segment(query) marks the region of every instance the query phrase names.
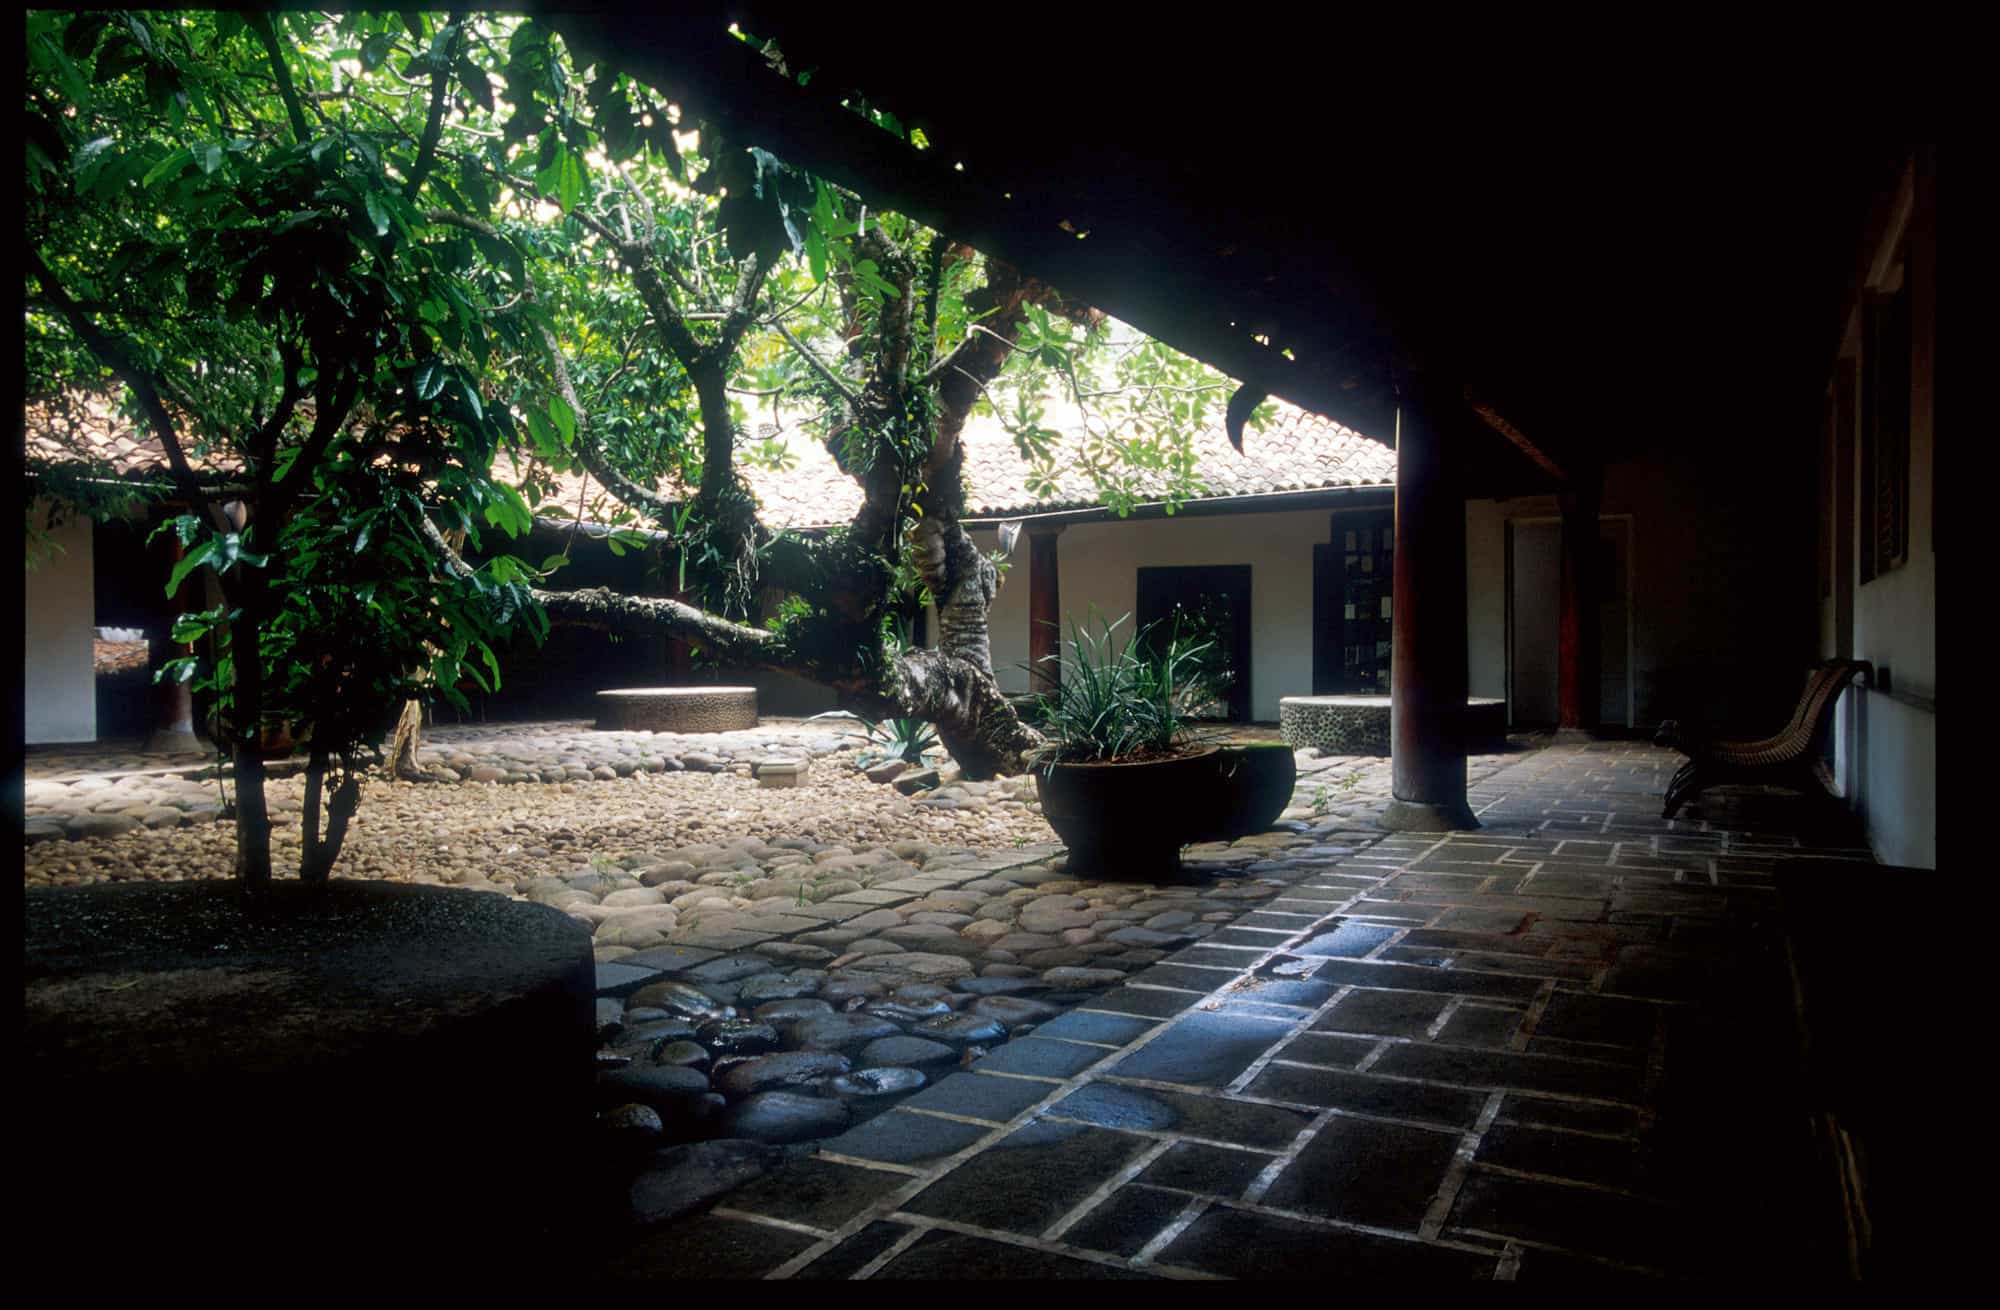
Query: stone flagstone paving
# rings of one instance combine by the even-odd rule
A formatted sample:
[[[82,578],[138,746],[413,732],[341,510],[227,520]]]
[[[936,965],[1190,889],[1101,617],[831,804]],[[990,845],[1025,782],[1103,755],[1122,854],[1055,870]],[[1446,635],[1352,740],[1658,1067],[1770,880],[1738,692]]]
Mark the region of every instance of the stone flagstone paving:
[[[1680,757],[1643,744],[1548,748],[1473,777],[1478,832],[1388,836],[1338,852],[1297,847],[1258,869],[1284,885],[1216,930],[902,1102],[725,1196],[711,1210],[639,1233],[600,1272],[613,1280],[701,1277],[908,1278],[1352,1278],[1391,1275],[1543,1281],[1620,1281],[1808,1272],[1803,1143],[1788,1099],[1792,1044],[1774,881],[1784,862],[1827,855],[1868,860],[1858,839],[1803,800],[1717,792],[1670,822],[1658,818],[1662,789]]]

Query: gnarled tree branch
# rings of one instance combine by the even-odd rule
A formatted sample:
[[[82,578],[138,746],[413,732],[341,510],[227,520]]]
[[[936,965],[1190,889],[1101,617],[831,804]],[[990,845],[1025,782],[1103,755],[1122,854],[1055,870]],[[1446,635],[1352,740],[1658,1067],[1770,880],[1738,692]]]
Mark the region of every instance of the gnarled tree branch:
[[[685,637],[706,643],[720,656],[758,660],[773,654],[777,640],[770,631],[729,621],[679,601],[663,598],[630,596],[601,587],[562,592],[531,588],[531,594],[553,622],[614,629],[624,633]],[[474,572],[427,517],[418,526],[446,572],[469,578]]]
[[[1020,773],[1029,767],[1033,753],[1044,744],[1043,737],[1023,723],[1000,691],[989,670],[970,661],[934,649],[905,652],[885,676],[884,693],[906,713],[935,723],[941,741],[968,778],[981,779],[1000,773]]]

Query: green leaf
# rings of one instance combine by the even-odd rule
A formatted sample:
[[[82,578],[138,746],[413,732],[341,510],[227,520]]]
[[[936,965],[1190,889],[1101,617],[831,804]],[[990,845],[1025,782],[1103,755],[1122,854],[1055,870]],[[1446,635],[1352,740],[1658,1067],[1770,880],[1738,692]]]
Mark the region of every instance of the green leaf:
[[[418,366],[415,377],[416,390],[419,398],[424,401],[434,400],[442,390],[450,375],[449,367],[437,359],[431,359]]]
[[[491,675],[491,685],[489,691],[499,686],[501,682],[501,670],[494,652],[485,641],[475,639],[473,643]]]
[[[196,161],[205,175],[211,175],[221,166],[223,159],[223,147],[218,143],[209,142],[200,144],[194,148]]]
[[[364,71],[372,72],[385,62],[392,47],[392,38],[384,33],[366,39],[360,48],[359,57]]]
[[[176,619],[171,629],[171,640],[178,644],[191,644],[207,636],[215,628],[217,617],[213,611],[204,611],[199,613],[185,614]]]
[[[52,38],[45,34],[41,38],[40,43],[51,55],[59,78],[70,101],[79,113],[87,113],[90,107],[90,97],[89,88],[73,61]]]
[[[584,181],[581,163],[551,128],[545,135],[535,176],[536,186],[545,194],[557,200],[565,210],[573,209],[582,196]]]
[[[155,674],[154,683],[180,684],[189,682],[196,676],[199,659],[193,656],[183,656],[166,662]]]
[[[551,395],[549,409],[550,415],[561,433],[563,444],[567,446],[574,444],[577,423],[577,416],[566,400],[561,395]]]
[[[183,147],[175,150],[153,167],[142,179],[142,185],[150,189],[161,179],[175,177],[192,162],[192,153],[188,148]]]
[[[97,165],[106,152],[115,142],[115,138],[108,136],[88,141],[76,151],[71,160],[71,169],[78,176],[80,187],[86,181],[85,174]]]
[[[183,580],[195,569],[201,566],[215,551],[216,543],[212,537],[189,550],[174,567],[165,588],[165,594],[169,597],[176,595]]]
[[[363,194],[364,205],[378,237],[387,235],[390,229],[390,221],[389,212],[382,198],[372,191]]]
[[[454,66],[454,72],[466,98],[479,105],[489,113],[494,112],[495,104],[490,81],[486,73],[468,57],[461,57]]]
[[[825,241],[821,233],[819,226],[815,224],[807,229],[806,240],[807,252],[812,275],[816,284],[824,284],[827,272],[827,251]]]
[[[525,413],[531,439],[538,450],[548,454],[559,450],[561,443],[548,418],[540,410],[528,409]]]
[[[559,161],[559,191],[564,209],[573,209],[582,198],[584,186],[584,176],[581,163],[574,153],[565,149]]]
[[[900,294],[895,286],[879,276],[873,261],[861,260],[856,263],[853,270],[856,277],[866,287],[886,299]]]

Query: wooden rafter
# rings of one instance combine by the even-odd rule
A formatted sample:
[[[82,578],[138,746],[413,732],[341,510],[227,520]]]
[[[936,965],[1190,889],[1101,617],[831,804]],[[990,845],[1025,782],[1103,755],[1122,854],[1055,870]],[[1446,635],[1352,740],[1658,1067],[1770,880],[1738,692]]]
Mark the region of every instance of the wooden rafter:
[[[1466,404],[1491,428],[1505,438],[1539,467],[1556,479],[1567,482],[1572,480],[1572,473],[1548,451],[1545,445],[1537,443],[1495,410],[1485,399],[1476,395],[1468,388],[1465,393]]]

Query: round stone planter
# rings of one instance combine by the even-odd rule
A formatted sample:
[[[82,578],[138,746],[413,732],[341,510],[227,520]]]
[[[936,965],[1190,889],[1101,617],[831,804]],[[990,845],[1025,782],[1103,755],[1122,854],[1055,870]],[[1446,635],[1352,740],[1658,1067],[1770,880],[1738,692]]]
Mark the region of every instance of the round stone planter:
[[[1390,755],[1391,697],[1384,695],[1288,696],[1280,699],[1280,736],[1296,750],[1314,746],[1331,755]],[[1491,753],[1505,748],[1506,701],[1494,698],[1468,698],[1464,720],[1467,749],[1473,753]]]
[[[1216,748],[1208,747],[1171,759],[1136,762],[1070,763],[1036,768],[1035,778],[1044,816],[1068,848],[1068,867],[1075,872],[1110,878],[1149,878],[1171,873],[1179,867],[1179,850],[1211,821],[1217,785]]]
[[[757,695],[755,687],[697,685],[693,686],[615,689],[597,692],[598,717],[594,727],[601,730],[643,730],[684,733],[721,732],[756,728],[758,722]]]
[[[580,926],[546,907],[439,887],[339,880],[317,893],[287,881],[252,903],[234,881],[34,889],[25,894],[25,1054],[13,1085],[27,1159],[26,1247],[51,1268],[88,1269],[113,1248],[125,1268],[296,1274],[321,1262],[338,1271],[465,1268],[467,1259],[518,1258],[555,1216],[586,1209],[581,1163],[591,1121],[594,969],[589,938]]]

